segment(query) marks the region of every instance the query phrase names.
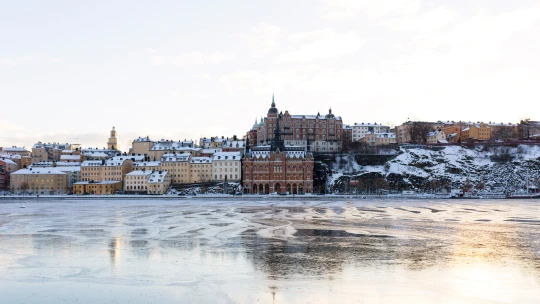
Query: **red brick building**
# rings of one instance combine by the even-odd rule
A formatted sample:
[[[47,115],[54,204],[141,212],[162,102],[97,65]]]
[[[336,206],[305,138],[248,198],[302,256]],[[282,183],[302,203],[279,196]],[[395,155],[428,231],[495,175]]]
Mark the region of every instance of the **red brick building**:
[[[261,123],[254,125],[247,135],[251,146],[260,145],[267,145],[273,140],[274,130],[279,119],[281,127],[282,138],[287,146],[302,146],[313,152],[341,152],[343,148],[343,125],[342,118],[333,114],[331,108],[328,114],[322,115],[291,115],[287,110],[283,113],[279,112],[272,96],[272,102],[271,107],[268,111],[267,116]]]
[[[300,194],[313,192],[313,176],[314,160],[311,153],[303,147],[285,147],[284,141],[281,137],[280,121],[283,115],[277,115],[275,122],[276,122],[272,141],[270,145],[252,147],[245,156],[242,162],[242,180],[244,189],[244,193],[259,194],[267,194],[275,192],[279,194]]]
[[[256,147],[251,150],[242,161],[242,177],[244,193],[259,194],[267,194],[275,192],[282,194],[287,192],[291,194],[313,193],[313,171],[314,161],[311,153],[307,153],[302,150],[294,151],[281,151],[278,149],[274,152],[269,151],[268,147]]]

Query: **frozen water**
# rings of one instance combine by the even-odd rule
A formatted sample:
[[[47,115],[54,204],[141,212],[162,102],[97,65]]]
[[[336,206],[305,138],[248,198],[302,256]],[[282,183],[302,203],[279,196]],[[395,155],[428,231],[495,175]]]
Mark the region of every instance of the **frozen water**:
[[[0,202],[0,303],[7,303],[267,303],[435,303],[536,303],[540,296],[540,201],[477,200],[465,201],[365,201],[278,201],[172,200],[27,201],[23,210],[18,203]]]

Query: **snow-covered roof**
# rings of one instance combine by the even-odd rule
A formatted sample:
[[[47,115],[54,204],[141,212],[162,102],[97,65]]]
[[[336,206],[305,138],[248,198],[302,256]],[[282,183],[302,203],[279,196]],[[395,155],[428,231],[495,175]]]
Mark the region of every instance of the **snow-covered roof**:
[[[2,158],[4,157],[0,158],[0,161],[2,161],[6,163],[6,165],[16,165],[16,163],[12,161],[12,160],[8,158]]]
[[[243,140],[239,140],[235,141],[227,141],[223,143],[223,147],[226,148],[245,148],[246,142]]]
[[[135,142],[151,142],[151,138],[150,140],[149,136],[145,136],[147,137],[140,137],[132,141]]]
[[[51,166],[37,166],[34,164],[29,167],[30,168],[34,169],[32,170],[41,169],[52,169],[57,170],[61,172],[80,172],[80,166],[59,166],[55,167]]]
[[[185,162],[189,160],[190,154],[164,154],[161,159],[162,162]]]
[[[193,157],[190,159],[190,163],[195,164],[211,164],[212,162],[212,158],[208,157]]]
[[[381,127],[390,128],[387,126],[385,126],[381,124],[373,123],[365,123],[361,122],[363,123],[353,123],[355,124],[351,126],[352,128],[365,127]]]
[[[153,173],[151,172],[153,171],[145,170],[146,171],[141,170],[136,170],[126,174],[126,176],[148,176]]]
[[[449,142],[446,140],[438,140],[439,143],[442,143],[447,144]]]
[[[289,115],[294,119],[313,119],[313,120],[318,118],[320,120],[325,120],[328,118],[324,115],[318,115],[320,116],[314,115]],[[335,116],[331,118],[333,118],[337,120],[341,120],[341,117],[339,116]]]
[[[3,150],[5,152],[30,152],[27,150],[23,147],[4,147]]]
[[[252,150],[250,154],[252,158],[262,158],[269,157],[271,152],[269,151],[271,150]],[[294,151],[285,151],[285,153],[286,157],[293,158],[293,157],[300,158],[304,158],[306,155],[305,151],[301,150],[296,150]]]
[[[202,152],[200,153],[207,154],[212,154],[218,152],[222,152],[222,148],[208,148],[206,149],[202,149]]]
[[[506,127],[517,127],[518,125],[519,124],[507,123],[490,123],[492,122],[488,123],[489,126]]]
[[[148,183],[159,183],[163,182],[168,172],[166,171],[155,171],[149,176]]]
[[[241,156],[240,152],[218,152],[213,154],[212,158],[214,161],[233,160],[241,160]]]
[[[131,157],[127,156],[118,156],[103,161],[101,160],[89,160],[82,162],[81,166],[85,167],[88,166],[121,166],[126,161],[131,161]]]
[[[81,158],[81,156],[79,155],[61,155],[60,158],[62,160],[80,160]]]
[[[56,162],[56,164],[57,167],[68,166],[80,166],[81,163],[79,162],[67,162],[60,161]]]
[[[157,167],[161,165],[161,162],[159,161],[149,161],[147,162],[135,162],[133,163],[133,167],[138,167],[142,166],[147,167]]]
[[[109,157],[110,155],[104,152],[96,152],[93,151],[89,152],[83,152],[83,155],[86,157]]]
[[[121,181],[82,181],[74,183],[74,185],[81,185],[94,184],[98,185],[103,184],[107,185],[110,184],[114,184],[121,183]]]
[[[375,133],[377,138],[396,138],[396,135],[393,133]]]
[[[16,175],[37,174],[57,174],[63,175],[67,174],[61,171],[56,168],[48,167],[38,168],[40,167],[36,167],[34,168],[28,168],[17,170],[18,171],[11,173]]]
[[[50,148],[64,150],[65,148],[66,150],[69,145],[69,143],[64,143],[66,144],[60,143],[43,143],[39,141],[33,145],[32,148]]]
[[[2,158],[11,159],[21,159],[21,155],[17,154],[0,154],[1,159]]]
[[[194,148],[193,149],[194,144],[185,143],[181,142],[167,141],[162,140],[153,144],[151,148],[152,151],[158,151],[162,150],[169,151],[175,150],[173,151],[197,151],[200,149]]]

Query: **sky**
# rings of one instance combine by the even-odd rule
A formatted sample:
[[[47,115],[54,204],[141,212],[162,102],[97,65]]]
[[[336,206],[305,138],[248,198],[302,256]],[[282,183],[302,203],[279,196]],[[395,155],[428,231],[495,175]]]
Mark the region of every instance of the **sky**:
[[[540,1],[466,0],[442,1],[405,0],[371,1],[366,0],[178,1],[69,1],[0,1],[0,146],[30,146],[36,142],[79,142],[85,147],[104,147],[112,125],[116,127],[121,149],[126,150],[134,138],[148,135],[153,139],[197,139],[201,137],[243,135],[250,129],[256,119],[266,115],[274,93],[277,109],[295,114],[327,113],[329,108],[347,124],[370,122],[398,125],[409,119],[517,122],[525,117],[540,120]]]

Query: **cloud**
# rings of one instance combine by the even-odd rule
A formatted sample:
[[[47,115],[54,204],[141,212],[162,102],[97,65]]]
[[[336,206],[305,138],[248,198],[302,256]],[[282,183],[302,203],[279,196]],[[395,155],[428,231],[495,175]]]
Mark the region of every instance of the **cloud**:
[[[376,19],[393,15],[395,16],[417,14],[420,9],[421,5],[420,1],[416,0],[393,0],[383,1],[361,0],[322,0],[319,9],[319,11],[323,18],[331,20],[347,20],[359,16],[365,16],[371,19]]]
[[[4,57],[0,57],[0,65],[7,66],[16,66],[30,62],[34,60],[35,60],[35,58],[30,56],[17,56],[13,57],[5,56]]]
[[[263,57],[269,54],[276,52],[279,48],[280,43],[283,41],[286,35],[286,30],[278,26],[262,22],[256,26],[249,30],[249,33],[244,35],[238,35],[247,41],[248,46],[251,50],[252,56],[258,58]]]
[[[190,52],[175,56],[160,56],[158,55],[152,56],[152,65],[171,65],[176,66],[183,67],[191,65],[199,65],[212,64],[219,63],[232,60],[235,56],[231,54],[227,54],[223,52],[219,51],[206,53],[204,52],[197,51],[193,52]]]
[[[336,58],[355,53],[363,47],[364,42],[355,32],[337,33],[332,29],[325,29],[309,32],[292,34],[288,37],[289,47],[286,51],[282,52],[277,59],[278,62],[294,62],[303,63],[323,59]]]

